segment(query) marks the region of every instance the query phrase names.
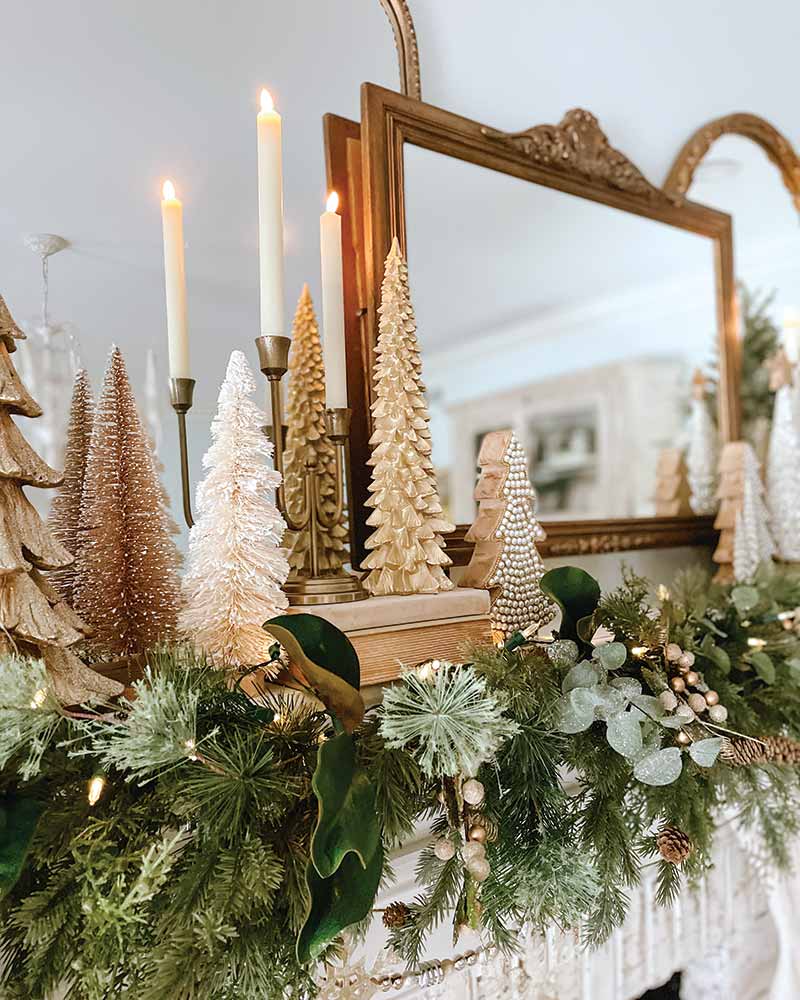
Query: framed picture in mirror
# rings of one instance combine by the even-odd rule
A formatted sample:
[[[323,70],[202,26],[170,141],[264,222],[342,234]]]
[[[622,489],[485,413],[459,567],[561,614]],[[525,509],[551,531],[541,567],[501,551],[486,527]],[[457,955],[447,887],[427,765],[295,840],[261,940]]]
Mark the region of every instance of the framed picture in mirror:
[[[372,377],[383,262],[395,234],[406,254],[431,420],[433,459],[442,496],[458,529],[446,542],[456,565],[468,561],[471,547],[463,538],[475,512],[476,447],[484,432],[512,427],[526,448],[547,536],[541,553],[555,555],[709,543],[714,536],[710,517],[655,517],[656,468],[660,450],[679,444],[686,432],[692,374],[697,367],[713,370],[718,383],[716,421],[721,442],[737,438],[739,424],[731,219],[725,213],[663,193],[611,145],[591,113],[573,110],[560,124],[507,133],[367,83],[362,90],[362,123],[326,117],[329,183],[347,186],[351,196],[346,222],[353,256],[348,311],[348,382],[353,412],[353,522],[357,559],[367,533],[363,503],[367,495]]]

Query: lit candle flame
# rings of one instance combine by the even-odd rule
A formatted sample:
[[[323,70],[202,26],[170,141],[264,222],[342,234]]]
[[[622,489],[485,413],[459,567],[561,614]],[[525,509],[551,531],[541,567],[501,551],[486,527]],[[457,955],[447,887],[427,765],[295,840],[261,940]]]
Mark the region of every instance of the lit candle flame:
[[[270,93],[266,88],[262,88],[260,95],[260,101],[261,111],[267,113],[271,112],[275,110],[274,102]]]
[[[339,205],[339,197],[336,191],[332,191],[329,195],[326,204],[326,211],[328,212],[335,213]]]
[[[168,179],[163,182],[162,193],[164,201],[175,200],[176,198],[176,190],[172,181]]]
[[[96,775],[91,780],[88,787],[88,802],[90,806],[96,805],[103,793],[106,783],[104,777],[100,775]]]

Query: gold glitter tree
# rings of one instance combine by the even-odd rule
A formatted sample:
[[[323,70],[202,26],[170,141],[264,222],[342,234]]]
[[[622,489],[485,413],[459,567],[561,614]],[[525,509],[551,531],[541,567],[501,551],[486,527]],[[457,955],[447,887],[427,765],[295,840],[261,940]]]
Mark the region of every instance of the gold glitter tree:
[[[97,406],[89,448],[80,525],[83,541],[75,590],[75,606],[93,629],[90,649],[95,655],[122,656],[140,652],[162,641],[176,637],[180,589],[177,569],[179,558],[170,530],[170,519],[146,434],[142,426],[121,353],[113,347],[106,369],[102,393]]]
[[[285,486],[287,510],[297,520],[303,509],[305,468],[310,461],[320,469],[319,486],[325,512],[331,514],[336,506],[335,449],[325,433],[325,394],[324,367],[318,325],[308,287],[304,284],[294,318],[289,369],[290,376],[288,392],[286,445],[284,455]],[[346,541],[348,530],[343,522],[330,529],[319,527],[319,565],[322,573],[337,573],[347,560]],[[311,572],[310,540],[308,530],[295,533],[288,531],[284,544],[290,550],[289,563],[294,576],[309,576]]]
[[[23,492],[24,485],[49,489],[60,484],[61,476],[41,459],[27,443],[11,416],[38,417],[42,411],[20,380],[9,355],[16,350],[16,340],[25,339],[0,296],[0,653],[16,652],[43,660],[51,677],[56,694],[64,704],[73,704],[112,697],[123,690],[120,685],[101,676],[86,666],[66,648],[80,641],[87,631],[82,621],[42,575],[41,571],[62,570],[72,562],[71,554],[51,533]]]
[[[376,528],[365,544],[371,551],[362,564],[370,572],[363,582],[372,595],[431,593],[452,589],[453,585],[443,570],[451,561],[445,553],[443,534],[455,529],[443,516],[431,456],[429,418],[421,375],[421,363],[414,316],[410,300],[407,268],[396,237],[385,262],[375,376],[376,399],[372,407],[375,431],[369,443],[374,447],[368,463],[374,467],[367,506],[374,508],[366,523]]]
[[[74,384],[67,432],[63,481],[52,501],[48,524],[55,536],[73,556],[74,560],[70,565],[53,571],[49,576],[55,588],[67,602],[72,603],[74,599],[75,583],[81,545],[81,536],[79,530],[80,512],[94,412],[94,400],[90,381],[86,371],[82,369],[76,373]]]

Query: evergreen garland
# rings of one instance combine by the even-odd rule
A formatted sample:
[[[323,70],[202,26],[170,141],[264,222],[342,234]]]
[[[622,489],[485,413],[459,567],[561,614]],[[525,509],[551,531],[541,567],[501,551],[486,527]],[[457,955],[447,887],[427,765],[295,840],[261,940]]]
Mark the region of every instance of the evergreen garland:
[[[480,929],[486,942],[513,952],[520,924],[582,926],[588,944],[599,944],[621,923],[645,865],[658,865],[657,902],[667,904],[710,865],[716,818],[721,807],[735,805],[740,823],[753,827],[774,863],[787,865],[800,820],[798,770],[758,753],[750,765],[731,767],[717,755],[722,736],[800,739],[800,580],[789,571],[762,567],[751,584],[721,588],[697,570],[685,572],[653,601],[649,582],[626,570],[620,588],[600,598],[580,620],[565,613],[565,637],[548,647],[516,637],[504,646],[469,649],[465,665],[425,665],[410,673],[353,732],[352,798],[370,788],[384,849],[403,843],[421,821],[431,822],[432,840],[419,854],[417,896],[395,907],[387,939],[410,966],[419,966],[430,931],[443,922]],[[296,949],[314,894],[309,861],[321,850],[321,748],[334,749],[343,735],[340,723],[316,703],[270,694],[254,697],[185,646],[171,646],[151,653],[135,696],[97,713],[66,713],[54,698],[43,666],[11,657],[0,662],[0,797],[6,850],[19,803],[31,803],[44,814],[28,844],[18,831],[18,876],[0,883],[0,994],[13,1000],[42,1000],[61,985],[72,999],[191,1000],[303,1000],[314,995],[317,966]],[[723,725],[670,711],[670,647],[677,645],[728,712]],[[341,937],[314,938],[309,952],[323,961],[339,952]],[[685,732],[689,743],[676,749],[676,734]],[[457,747],[458,732],[469,733],[465,747]]]

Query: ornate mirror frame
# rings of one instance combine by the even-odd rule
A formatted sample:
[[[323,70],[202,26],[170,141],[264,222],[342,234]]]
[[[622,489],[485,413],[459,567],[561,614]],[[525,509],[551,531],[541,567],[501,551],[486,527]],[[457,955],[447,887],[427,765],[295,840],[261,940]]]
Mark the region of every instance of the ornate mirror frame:
[[[725,135],[732,134],[739,135],[758,144],[773,164],[778,168],[796,209],[800,213],[800,159],[788,139],[764,118],[748,113],[734,113],[707,122],[692,134],[678,153],[671,167],[664,185],[664,191],[681,203],[690,188],[697,168],[716,141]]]
[[[329,115],[324,119],[329,185],[346,194],[344,214],[346,275],[345,280],[348,386],[353,415],[352,439],[352,523],[355,565],[361,560],[368,531],[364,503],[368,495],[373,363],[383,263],[395,233],[406,251],[406,231],[403,148],[408,143],[690,231],[712,240],[715,252],[720,373],[719,424],[723,440],[736,440],[739,430],[737,343],[735,316],[732,225],[729,215],[667,193],[651,184],[625,156],[611,146],[592,114],[579,109],[569,112],[558,126],[542,125],[517,133],[507,133],[372,84],[362,85],[362,124]],[[543,522],[548,538],[539,545],[543,556],[557,556],[712,543],[715,537],[711,517],[649,518]],[[463,539],[469,525],[461,525],[447,540],[447,551],[457,566],[468,563],[472,546]]]

